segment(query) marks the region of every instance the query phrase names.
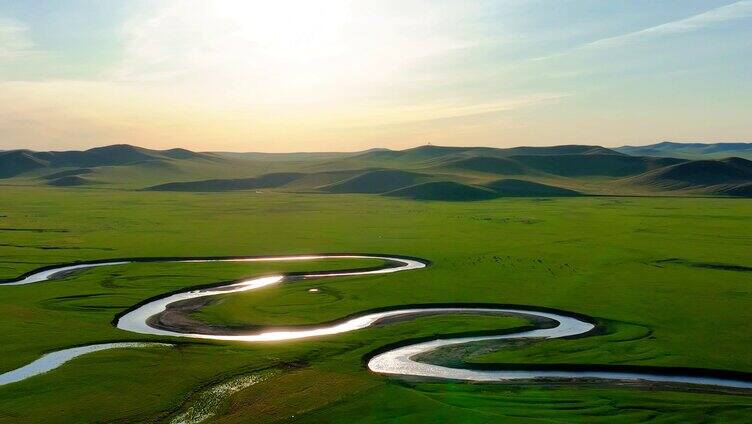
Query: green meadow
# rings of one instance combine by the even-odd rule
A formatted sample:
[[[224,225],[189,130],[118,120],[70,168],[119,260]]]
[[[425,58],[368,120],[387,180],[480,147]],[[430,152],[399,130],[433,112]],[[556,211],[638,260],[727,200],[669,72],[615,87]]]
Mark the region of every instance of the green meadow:
[[[95,188],[74,189],[8,185],[0,188],[0,279],[9,279],[41,266],[110,257],[279,255],[330,252],[382,253],[415,256],[432,261],[427,269],[383,275],[300,281],[224,297],[194,314],[197,319],[225,325],[285,325],[322,323],[370,309],[402,305],[459,302],[513,304],[555,308],[595,317],[603,330],[591,337],[472,349],[460,360],[480,364],[611,364],[706,368],[752,372],[752,220],[752,200],[724,198],[581,197],[563,198],[510,198],[473,202],[428,202],[355,194],[301,194],[245,191],[222,193],[139,192]],[[216,400],[210,423],[418,422],[627,423],[749,422],[752,412],[750,394],[675,390],[607,384],[472,384],[393,379],[368,372],[363,358],[383,346],[417,338],[482,331],[505,331],[530,325],[521,318],[464,315],[423,317],[334,336],[274,343],[234,343],[139,335],[119,330],[110,323],[117,314],[147,298],[188,287],[283,272],[378,266],[379,260],[334,260],[303,262],[183,264],[152,263],[91,269],[56,280],[24,286],[0,286],[0,373],[23,366],[43,354],[68,347],[115,341],[158,341],[174,343],[174,347],[111,350],[82,356],[48,373],[0,387],[0,423],[115,422],[175,422],[213,387],[241,376],[263,376],[259,382]]]

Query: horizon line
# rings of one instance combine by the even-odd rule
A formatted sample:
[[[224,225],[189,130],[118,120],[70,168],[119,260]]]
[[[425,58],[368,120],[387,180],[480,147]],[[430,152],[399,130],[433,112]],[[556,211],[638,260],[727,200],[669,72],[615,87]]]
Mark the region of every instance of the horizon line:
[[[386,151],[402,151],[429,146],[443,148],[464,148],[468,149],[477,148],[505,149],[522,148],[542,148],[566,146],[585,146],[598,147],[610,149],[645,147],[668,143],[689,145],[696,144],[707,145],[752,144],[752,141],[682,141],[664,140],[651,143],[641,144],[629,144],[614,146],[595,144],[573,144],[527,145],[499,146],[489,145],[452,145],[427,143],[401,149],[397,149],[377,146],[359,150],[320,150],[300,151],[302,150],[280,152],[258,151],[210,150],[200,150],[177,146],[164,149],[148,147],[126,143],[105,144],[87,148],[79,148],[48,150],[38,150],[21,147],[22,148],[0,149],[0,152],[20,151],[43,152],[55,152],[86,151],[94,149],[117,146],[125,146],[157,151],[165,151],[181,149],[197,153],[244,154],[282,155],[305,154],[335,154],[362,153],[379,150]]]

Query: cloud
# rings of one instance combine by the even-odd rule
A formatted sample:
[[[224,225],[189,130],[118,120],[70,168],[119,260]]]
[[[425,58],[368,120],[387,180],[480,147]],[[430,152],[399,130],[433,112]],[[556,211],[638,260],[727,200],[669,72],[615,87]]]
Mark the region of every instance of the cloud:
[[[177,145],[222,148],[262,143],[266,150],[300,149],[307,141],[347,144],[378,135],[391,128],[422,128],[432,122],[437,132],[450,120],[500,114],[564,98],[562,93],[541,91],[508,93],[498,89],[468,92],[464,84],[476,77],[463,66],[434,66],[435,61],[472,47],[481,37],[467,25],[483,13],[474,5],[423,0],[366,2],[338,0],[321,3],[282,0],[278,2],[227,0],[220,1],[178,0],[147,4],[123,24],[124,49],[121,61],[108,73],[93,81],[49,80],[0,84],[0,131],[13,136],[6,141],[22,146],[78,144],[92,145],[115,142],[168,146]]]
[[[365,148],[373,145],[406,146],[426,139],[454,142],[529,142],[558,136],[559,127],[572,127],[570,141],[598,126],[606,134],[612,129],[597,122],[604,105],[621,105],[641,93],[648,98],[661,90],[656,77],[693,67],[702,53],[713,50],[714,57],[731,58],[729,44],[743,44],[744,26],[712,40],[699,48],[672,37],[752,17],[752,0],[740,1],[685,18],[585,44],[547,58],[576,54],[561,61],[537,62],[528,58],[591,34],[603,30],[603,18],[620,24],[655,13],[629,10],[630,18],[608,14],[574,16],[580,8],[547,8],[544,14],[529,1],[470,2],[423,0],[333,0],[322,2],[283,0],[168,0],[134,3],[117,34],[123,38],[109,51],[105,72],[85,73],[77,57],[87,57],[88,42],[58,51],[46,51],[43,44],[35,46],[25,25],[0,19],[0,80],[15,80],[16,84],[0,84],[0,133],[7,135],[2,142],[25,146],[70,147],[120,142],[165,147],[179,145],[204,149],[312,150]],[[714,87],[684,78],[686,97],[712,94]],[[744,57],[715,62],[721,70],[739,72],[749,62]],[[629,44],[660,47],[661,54],[645,54],[643,49],[606,50]],[[59,70],[67,59],[71,72],[46,74],[45,69]],[[660,36],[675,47],[676,52],[657,42]],[[717,78],[717,85],[737,83],[729,78]],[[667,107],[664,117],[684,116]],[[741,88],[728,96],[744,100]],[[738,115],[729,102],[724,110]],[[561,20],[574,25],[550,25]],[[645,113],[642,103],[633,110]],[[597,97],[608,90],[609,99]],[[666,6],[654,6],[664,14]]]
[[[144,11],[125,25],[126,42],[124,63],[112,73],[114,78],[125,81],[173,83],[177,82],[200,83],[205,87],[236,85],[245,90],[252,90],[255,102],[263,101],[266,94],[277,99],[284,96],[299,97],[321,95],[324,90],[336,87],[341,93],[345,89],[386,81],[395,75],[404,75],[416,62],[466,46],[467,41],[460,30],[447,31],[446,21],[460,14],[465,16],[475,9],[453,7],[451,13],[444,7],[431,7],[423,1],[399,5],[394,2],[362,2],[342,0],[314,2],[240,0],[222,0],[211,2],[188,0],[176,0]]]
[[[33,44],[28,37],[28,28],[20,23],[10,20],[4,19],[0,19],[0,61],[4,61],[15,60],[32,54],[33,50]]]
[[[691,32],[718,24],[737,19],[743,19],[752,17],[752,1],[744,0],[714,9],[686,18],[666,23],[630,33],[594,41],[582,47],[585,48],[595,48],[610,47],[633,41],[637,41],[642,39]]]
[[[692,32],[730,21],[741,19],[752,18],[752,0],[743,0],[688,17],[628,33],[596,40],[559,53],[533,58],[532,61],[540,61],[567,56],[574,53],[611,48],[654,38]]]
[[[159,147],[181,146],[202,149],[231,149],[240,150],[253,148],[270,151],[306,149],[307,143],[317,143],[319,149],[327,146],[346,150],[369,146],[362,140],[369,140],[373,143],[399,142],[409,146],[416,134],[424,135],[430,133],[438,141],[443,128],[456,128],[458,121],[483,116],[503,117],[505,113],[552,102],[566,95],[559,93],[548,93],[511,97],[484,102],[472,102],[462,98],[428,102],[383,103],[330,110],[289,110],[283,113],[249,112],[245,110],[223,111],[202,104],[171,97],[160,88],[122,83],[59,80],[39,82],[0,82],[0,133],[7,134],[3,141],[6,146],[45,149],[60,149],[116,143],[126,143]]]
[[[495,114],[527,108],[560,100],[570,95],[566,93],[536,93],[527,95],[506,97],[483,102],[474,102],[461,99],[434,102],[429,104],[419,104],[385,108],[380,110],[372,110],[360,115],[356,113],[347,117],[342,124],[346,127],[358,128],[357,122],[381,123],[375,126],[388,126],[445,121],[464,118]]]

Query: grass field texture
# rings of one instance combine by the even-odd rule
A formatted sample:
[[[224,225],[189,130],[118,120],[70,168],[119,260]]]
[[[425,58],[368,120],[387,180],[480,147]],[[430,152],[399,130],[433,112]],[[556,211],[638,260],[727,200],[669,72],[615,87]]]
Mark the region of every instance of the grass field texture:
[[[272,255],[329,252],[387,253],[416,256],[433,261],[428,269],[390,275],[307,281],[226,297],[195,314],[202,320],[231,325],[316,324],[373,308],[411,304],[478,302],[552,307],[596,317],[606,330],[602,334],[584,339],[561,340],[475,352],[462,360],[481,363],[621,364],[710,368],[752,372],[752,334],[747,326],[752,319],[752,202],[743,199],[619,198],[504,199],[467,203],[421,202],[373,196],[236,192],[207,194],[3,187],[0,199],[0,278],[12,278],[37,267],[80,260],[152,256]],[[393,380],[367,372],[362,357],[384,345],[431,335],[517,328],[527,323],[517,318],[472,316],[426,317],[330,337],[282,343],[258,344],[206,342],[135,335],[112,327],[114,315],[149,297],[186,287],[278,272],[374,266],[375,260],[331,260],[310,262],[242,264],[141,264],[89,270],[60,280],[19,287],[0,287],[0,373],[21,366],[49,351],[90,343],[127,340],[173,341],[174,348],[115,350],[83,356],[49,373],[0,388],[0,422],[136,422],[170,422],[209,387],[245,375],[274,370],[268,377],[221,400],[213,422],[644,422],[747,422],[752,413],[751,396],[588,385],[492,385]]]

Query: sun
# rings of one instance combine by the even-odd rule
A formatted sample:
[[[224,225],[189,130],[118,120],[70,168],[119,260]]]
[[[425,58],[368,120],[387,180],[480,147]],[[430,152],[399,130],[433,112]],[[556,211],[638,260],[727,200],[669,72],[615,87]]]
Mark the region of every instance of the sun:
[[[348,50],[347,26],[350,22],[350,7],[347,1],[330,1],[322,2],[284,0],[280,1],[228,1],[216,3],[214,7],[214,22],[228,27],[228,44],[235,48],[241,46],[263,56],[269,65],[310,65],[333,60]],[[234,52],[242,55],[243,51]]]

